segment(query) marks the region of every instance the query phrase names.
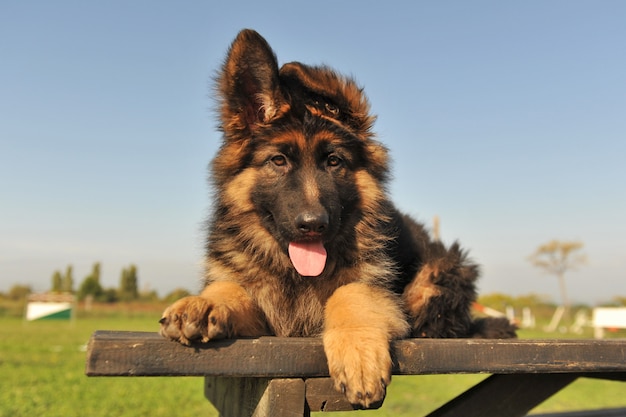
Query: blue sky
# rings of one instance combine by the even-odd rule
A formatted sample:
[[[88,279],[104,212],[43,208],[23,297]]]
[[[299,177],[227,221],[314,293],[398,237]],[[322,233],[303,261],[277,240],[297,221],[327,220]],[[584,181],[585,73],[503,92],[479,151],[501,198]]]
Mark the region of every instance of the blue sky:
[[[40,291],[49,289],[52,273],[72,264],[77,283],[89,274],[93,262],[102,262],[103,286],[118,286],[121,270],[132,262],[138,266],[140,285],[166,293],[180,286],[194,291],[200,287],[204,221],[210,209],[210,191],[206,183],[208,163],[219,143],[210,95],[211,77],[221,64],[226,49],[240,28],[256,28],[271,43],[281,63],[296,60],[311,64],[327,64],[355,77],[364,88],[378,117],[376,130],[393,155],[394,178],[390,191],[398,206],[429,225],[438,214],[444,241],[460,240],[483,267],[480,292],[537,293],[559,300],[556,279],[532,267],[525,258],[539,245],[552,239],[583,240],[589,263],[566,277],[571,298],[593,304],[626,295],[626,153],[626,2],[559,0],[518,2],[485,1],[407,2],[330,1],[306,2],[215,2],[115,1],[1,2],[0,11],[0,292],[19,282]]]

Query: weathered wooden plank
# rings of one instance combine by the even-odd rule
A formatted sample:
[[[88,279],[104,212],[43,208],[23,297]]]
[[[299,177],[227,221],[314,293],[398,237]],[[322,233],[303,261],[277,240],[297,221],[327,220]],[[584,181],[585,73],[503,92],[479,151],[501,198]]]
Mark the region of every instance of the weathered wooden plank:
[[[311,412],[347,411],[351,411],[355,408],[349,403],[344,395],[334,389],[333,382],[330,378],[313,378],[305,380],[305,386],[306,402]]]
[[[210,376],[205,378],[205,396],[215,407],[220,413],[220,417],[301,417],[305,415],[305,385],[304,380],[298,378],[282,379],[254,378],[241,378]]]
[[[329,376],[321,338],[283,338],[269,337],[215,341],[190,347],[166,340],[156,333],[96,331],[92,336],[87,353],[86,374],[90,376],[162,376],[173,375],[200,376],[269,377],[286,378],[295,376],[304,378]],[[468,339],[408,339],[394,342],[392,348],[394,360],[394,374],[501,373],[537,373],[626,372],[626,340],[490,340]]]
[[[575,380],[578,376],[574,374],[517,374],[493,375],[452,400],[426,417],[525,417],[530,410]]]
[[[86,374],[90,376],[203,376],[208,375],[242,377],[250,376],[259,377],[328,376],[326,360],[321,343],[318,339],[264,337],[256,339],[245,339],[223,340],[189,346],[185,346],[166,340],[156,333],[96,331],[90,340],[87,355]]]
[[[496,373],[603,372],[626,371],[626,340],[522,340],[512,339],[496,340],[474,339],[410,339],[396,342],[394,352],[397,363],[394,373],[403,374]]]
[[[291,378],[289,379],[273,379],[271,380],[252,417],[296,417],[303,416],[309,412],[305,413],[305,387],[304,380],[297,378]],[[239,415],[234,415],[231,417],[239,417]]]

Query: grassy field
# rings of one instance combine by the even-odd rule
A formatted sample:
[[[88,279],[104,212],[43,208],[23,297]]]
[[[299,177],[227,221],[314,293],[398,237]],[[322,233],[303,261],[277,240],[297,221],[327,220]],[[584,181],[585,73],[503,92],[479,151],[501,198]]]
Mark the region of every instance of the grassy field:
[[[217,416],[215,409],[203,398],[203,378],[133,377],[88,378],[84,374],[86,343],[94,330],[123,330],[156,331],[159,312],[136,311],[123,313],[110,313],[79,317],[72,322],[52,321],[26,322],[20,318],[0,317],[0,417],[19,416],[148,416],[198,415]],[[364,412],[330,413],[337,416],[417,416],[426,414],[484,378],[479,375],[440,375],[442,376],[395,377],[388,391],[388,396],[381,410]],[[579,380],[533,411],[542,412],[626,406],[626,386],[618,382]],[[538,337],[542,335],[526,333],[521,337]]]

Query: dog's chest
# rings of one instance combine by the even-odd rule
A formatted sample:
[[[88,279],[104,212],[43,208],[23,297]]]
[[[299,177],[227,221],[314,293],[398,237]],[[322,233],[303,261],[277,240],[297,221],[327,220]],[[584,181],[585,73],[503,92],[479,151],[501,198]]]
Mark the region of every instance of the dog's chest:
[[[276,336],[287,337],[303,337],[320,335],[323,329],[324,315],[324,306],[328,297],[324,294],[320,294],[314,287],[309,287],[305,288],[300,288],[298,292],[286,291],[276,291],[257,300],[261,308],[265,313],[268,323]]]

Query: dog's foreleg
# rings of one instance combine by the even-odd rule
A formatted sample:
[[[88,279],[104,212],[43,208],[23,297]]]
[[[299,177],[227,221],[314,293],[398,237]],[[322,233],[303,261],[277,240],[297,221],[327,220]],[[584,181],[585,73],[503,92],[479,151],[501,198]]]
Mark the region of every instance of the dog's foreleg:
[[[345,394],[348,400],[353,404],[368,408],[380,405],[385,397],[386,387],[390,382],[392,362],[389,350],[391,340],[405,336],[410,331],[397,297],[383,289],[360,283],[351,283],[337,289],[327,302],[325,310],[325,328],[323,336],[323,342],[331,376],[337,389]]]

